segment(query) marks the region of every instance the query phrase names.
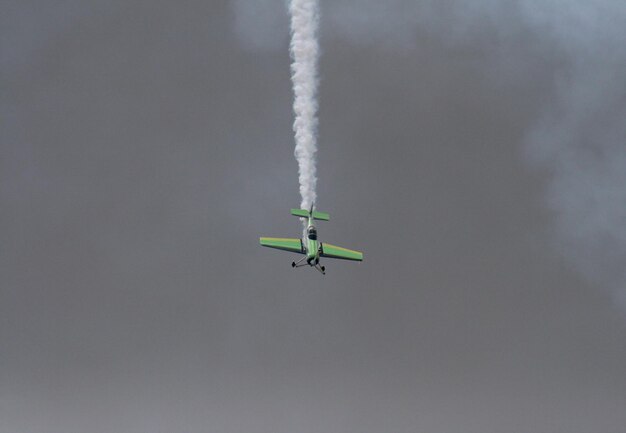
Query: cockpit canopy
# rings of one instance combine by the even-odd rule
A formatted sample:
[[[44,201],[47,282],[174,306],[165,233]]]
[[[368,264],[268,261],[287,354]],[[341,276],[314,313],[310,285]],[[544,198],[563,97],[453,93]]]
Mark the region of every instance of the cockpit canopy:
[[[313,240],[317,240],[317,231],[315,227],[314,226],[310,226],[307,230],[307,234],[309,239]]]

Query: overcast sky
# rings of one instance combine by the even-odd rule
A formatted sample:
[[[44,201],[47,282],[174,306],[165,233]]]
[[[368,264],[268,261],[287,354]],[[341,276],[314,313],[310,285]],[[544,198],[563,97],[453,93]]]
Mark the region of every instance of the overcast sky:
[[[282,0],[88,1],[9,1],[0,19],[2,84],[0,111],[0,433],[227,432],[623,433],[626,425],[626,300],[623,268],[626,257],[626,101],[624,40],[626,7],[622,1],[482,1],[329,0],[321,2],[320,112],[317,207],[332,217],[318,226],[320,239],[365,252],[363,264],[326,260],[326,277],[311,269],[291,269],[292,254],[259,247],[258,236],[298,237],[302,226],[288,211],[300,203],[294,147],[287,10]]]

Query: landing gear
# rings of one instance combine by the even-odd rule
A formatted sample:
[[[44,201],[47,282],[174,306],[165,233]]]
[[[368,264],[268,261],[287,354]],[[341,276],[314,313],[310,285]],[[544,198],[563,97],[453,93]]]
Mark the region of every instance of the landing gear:
[[[315,270],[316,269],[324,275],[325,275],[325,267],[318,264],[318,265],[315,266]]]
[[[309,266],[313,267],[319,271],[321,273],[325,275],[325,267],[320,265],[318,260],[313,259],[315,258],[308,259],[306,256],[296,262],[292,262],[291,264],[292,268],[297,268],[309,265]]]
[[[306,260],[306,256],[305,256],[297,262],[292,262],[292,268],[300,267],[301,266],[305,266],[300,264],[305,260]]]

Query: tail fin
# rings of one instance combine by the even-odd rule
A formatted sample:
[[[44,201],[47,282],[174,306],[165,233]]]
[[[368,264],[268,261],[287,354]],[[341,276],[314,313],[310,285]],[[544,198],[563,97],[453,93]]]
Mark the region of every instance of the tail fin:
[[[312,210],[298,209],[291,209],[291,214],[295,216],[306,218],[310,217],[311,216],[316,220],[328,221],[329,219],[329,215],[328,213],[320,212]]]

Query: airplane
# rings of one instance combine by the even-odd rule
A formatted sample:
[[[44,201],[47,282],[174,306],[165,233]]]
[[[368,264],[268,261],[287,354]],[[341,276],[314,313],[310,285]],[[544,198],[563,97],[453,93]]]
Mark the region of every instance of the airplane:
[[[317,230],[314,223],[315,220],[329,221],[329,214],[313,210],[313,205],[310,210],[302,209],[291,209],[291,215],[309,219],[306,231],[306,239],[260,237],[260,244],[263,246],[303,254],[303,258],[296,262],[292,262],[292,267],[295,268],[308,265],[315,268],[325,275],[325,267],[320,265],[320,257],[331,258],[355,261],[362,261],[364,253],[325,243],[319,242],[317,236]]]

